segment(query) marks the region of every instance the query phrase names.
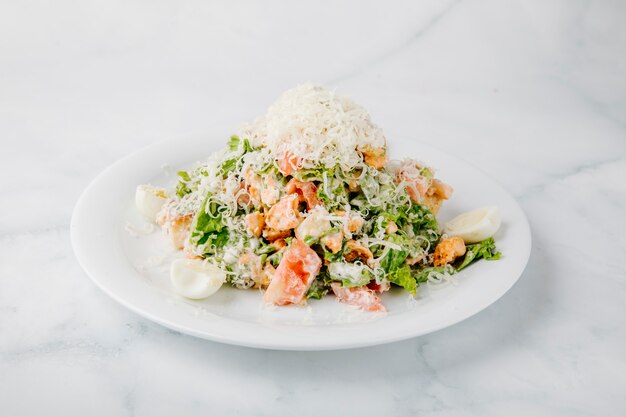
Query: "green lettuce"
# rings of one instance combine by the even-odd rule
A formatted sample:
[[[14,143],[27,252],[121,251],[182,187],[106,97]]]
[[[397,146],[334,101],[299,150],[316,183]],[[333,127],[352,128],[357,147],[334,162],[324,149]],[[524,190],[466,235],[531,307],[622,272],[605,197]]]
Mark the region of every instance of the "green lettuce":
[[[237,136],[231,136],[231,137],[228,143],[228,148],[234,152],[239,150],[244,154],[248,152],[252,152],[254,150],[250,143],[249,143],[248,139],[241,139]]]
[[[214,202],[208,202],[208,195],[197,213],[193,221],[191,230],[191,242],[197,246],[206,245],[207,249],[212,246],[220,247],[227,243],[229,238],[229,233],[223,220],[222,214],[219,210],[219,205]],[[214,251],[209,249],[206,253],[213,255]]]
[[[501,253],[496,250],[494,238],[489,238],[475,244],[467,245],[466,249],[466,253],[461,263],[454,269],[460,271],[480,259],[491,260],[495,260],[500,259]]]
[[[414,295],[416,294],[417,287],[418,285],[416,279],[413,277],[411,267],[407,264],[405,264],[400,267],[387,274],[387,278],[390,282],[402,287],[407,291]]]
[[[330,288],[330,279],[325,268],[322,268],[322,270],[318,276],[313,282],[306,294],[307,299],[315,299],[320,300],[329,292]]]
[[[404,263],[408,256],[408,251],[402,250],[390,249],[380,262],[380,266],[388,273],[394,272],[397,269],[401,267]],[[389,239],[391,241],[398,239]]]
[[[231,136],[228,145],[229,150],[237,154],[233,157],[224,161],[220,166],[220,172],[225,176],[230,172],[235,170],[242,156],[249,152],[251,152],[255,149],[249,143],[248,139],[241,139],[237,136]]]
[[[188,187],[188,183],[191,179],[191,178],[188,172],[184,171],[180,171],[176,173],[180,178],[177,184],[176,189],[176,194],[181,198],[187,194],[191,193],[192,191],[193,190]]]
[[[412,271],[412,274],[414,279],[418,285],[427,282],[430,275],[436,273],[454,273],[455,270],[446,265],[447,266],[441,266],[437,267],[433,266],[429,266],[421,268],[417,268]]]
[[[366,285],[374,278],[372,273],[362,265],[353,264],[353,263],[336,262],[330,264],[328,268],[328,273],[331,279],[337,281],[341,281],[343,287],[360,287]]]

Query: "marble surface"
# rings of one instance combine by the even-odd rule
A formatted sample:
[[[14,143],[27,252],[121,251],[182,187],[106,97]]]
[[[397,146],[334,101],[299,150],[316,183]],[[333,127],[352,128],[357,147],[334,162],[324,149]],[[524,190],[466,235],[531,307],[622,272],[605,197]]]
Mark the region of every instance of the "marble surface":
[[[622,416],[626,414],[626,219],[626,3],[618,1],[553,1],[287,2],[200,2],[150,1],[61,2],[1,2],[0,7],[0,278],[0,414],[4,416],[69,415],[113,416],[208,415],[346,415],[513,416]],[[467,159],[503,183],[519,201],[530,219],[534,245],[529,265],[518,284],[492,307],[460,324],[421,338],[372,348],[318,353],[264,351],[218,344],[175,333],[128,312],[94,287],[72,256],[68,224],[78,194],[100,170],[128,153],[157,140],[201,133],[217,126],[232,128],[262,112],[280,91],[307,80],[326,84],[364,104],[390,137],[406,134]]]

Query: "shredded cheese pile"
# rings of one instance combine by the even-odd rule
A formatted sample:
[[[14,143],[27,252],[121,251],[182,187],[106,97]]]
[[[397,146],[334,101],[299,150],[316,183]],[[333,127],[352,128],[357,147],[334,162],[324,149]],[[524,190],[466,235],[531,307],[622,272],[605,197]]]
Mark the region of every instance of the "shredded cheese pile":
[[[382,130],[373,123],[367,111],[349,98],[337,95],[323,87],[310,84],[304,84],[283,93],[264,115],[241,129],[240,136],[250,139],[253,146],[266,148],[275,159],[283,158],[285,154],[299,155],[300,159],[299,168],[313,168],[320,165],[330,167],[339,164],[343,170],[351,170],[362,164],[363,157],[358,151],[363,151],[386,148],[386,140]]]

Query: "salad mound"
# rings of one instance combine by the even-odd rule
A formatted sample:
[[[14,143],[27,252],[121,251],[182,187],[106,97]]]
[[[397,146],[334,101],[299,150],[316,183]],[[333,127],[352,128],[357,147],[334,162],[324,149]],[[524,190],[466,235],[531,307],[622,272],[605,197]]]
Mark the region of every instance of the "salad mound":
[[[461,237],[443,235],[435,216],[444,201],[452,196],[452,188],[435,177],[435,169],[415,160],[389,161],[385,136],[361,106],[322,87],[307,84],[285,92],[269,109],[267,113],[232,136],[225,148],[211,155],[207,161],[188,171],[179,172],[179,180],[175,190],[165,201],[155,218],[177,248],[184,250],[187,258],[196,259],[223,274],[226,283],[241,289],[264,289],[264,301],[275,305],[298,304],[333,293],[339,300],[369,311],[385,311],[379,295],[396,285],[414,295],[420,285],[446,277],[480,259],[497,259],[499,254],[491,237],[468,246]]]

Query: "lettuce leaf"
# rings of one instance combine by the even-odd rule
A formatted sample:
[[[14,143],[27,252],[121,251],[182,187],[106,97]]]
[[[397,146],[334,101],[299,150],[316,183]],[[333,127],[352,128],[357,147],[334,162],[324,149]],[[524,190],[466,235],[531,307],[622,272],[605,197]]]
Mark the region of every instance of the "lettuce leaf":
[[[407,250],[401,249],[403,250],[390,249],[380,262],[380,266],[385,270],[387,279],[392,283],[402,287],[412,294],[416,294],[417,284],[411,272],[411,267],[407,264],[405,262],[409,254]],[[402,247],[403,236],[395,235],[389,238],[390,241]]]
[[[415,281],[416,281],[418,285],[427,282],[430,275],[434,273],[447,273],[452,274],[456,271],[448,265],[442,266],[437,267],[433,266],[429,266],[413,270],[413,277]]]
[[[248,139],[241,139],[237,136],[231,136],[231,137],[228,143],[228,147],[230,151],[235,151],[242,150],[244,154],[250,152],[254,150],[250,143],[249,143]]]
[[[267,257],[267,261],[269,261],[274,267],[278,267],[282,259],[284,252],[285,251],[277,251]]]
[[[218,204],[213,202],[208,203],[209,195],[205,200],[196,214],[192,224],[191,241],[195,246],[206,245],[207,249],[212,246],[220,247],[227,243],[229,238],[229,233],[223,220]],[[209,249],[206,254],[213,254],[214,251]]]
[[[323,175],[325,171],[328,177],[330,178],[334,176],[334,168],[330,168],[320,167],[309,169],[302,169],[297,171],[292,174],[292,176],[300,181],[306,182],[307,181],[323,181]]]
[[[328,287],[323,285],[319,280],[315,280],[309,289],[306,294],[306,299],[314,299],[321,300],[329,291]]]
[[[405,264],[400,267],[387,274],[387,278],[390,282],[402,287],[407,291],[414,295],[416,294],[417,287],[418,285],[416,279],[412,275],[411,267],[407,264]]]
[[[475,244],[467,245],[466,249],[466,253],[461,263],[454,269],[460,271],[480,259],[491,260],[496,260],[501,258],[501,252],[497,251],[495,246],[495,242],[493,238],[489,238]]]
[[[319,300],[323,298],[330,290],[330,283],[331,281],[328,275],[326,268],[323,268],[317,278],[313,281],[311,286],[306,294],[307,299],[315,299]]]
[[[193,191],[188,187],[188,183],[191,179],[189,173],[185,171],[180,171],[176,173],[180,178],[176,186],[176,194],[181,198],[187,194],[191,193]]]
[[[331,279],[337,281],[341,281],[343,287],[351,288],[352,287],[360,287],[366,285],[374,278],[372,273],[362,265],[352,264],[354,263],[335,262],[328,265],[328,273]]]
[[[237,168],[237,164],[243,155],[254,150],[254,149],[249,142],[248,139],[241,139],[237,136],[231,136],[231,137],[228,143],[228,147],[230,151],[236,153],[233,157],[224,161],[220,166],[220,171],[224,176]]]
[[[394,271],[402,266],[408,256],[408,252],[403,250],[390,249],[380,262],[380,266],[388,273],[394,272]]]
[[[368,202],[375,200],[378,196],[380,188],[380,185],[372,175],[368,173],[368,174],[364,175],[362,179],[359,182],[360,187],[363,194]]]

